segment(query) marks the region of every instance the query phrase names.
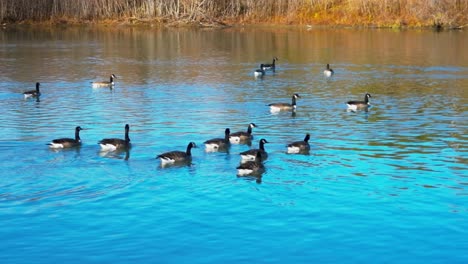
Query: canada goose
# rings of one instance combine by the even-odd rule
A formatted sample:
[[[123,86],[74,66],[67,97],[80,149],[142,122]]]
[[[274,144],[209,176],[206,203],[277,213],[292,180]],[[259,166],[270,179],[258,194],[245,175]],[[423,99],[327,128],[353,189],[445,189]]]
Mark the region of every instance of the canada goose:
[[[270,64],[263,64],[263,65],[262,69],[265,70],[273,70],[274,72],[275,68],[275,62],[279,59],[276,57],[274,57],[272,63]]]
[[[186,150],[185,152],[181,151],[172,151],[161,154],[156,157],[156,158],[160,158],[162,167],[163,166],[168,164],[181,163],[186,162],[190,162],[192,158],[191,151],[192,148],[196,148],[196,144],[194,142],[190,142],[187,146]]]
[[[98,143],[103,151],[114,151],[118,149],[127,149],[131,147],[129,135],[129,128],[130,128],[128,124],[126,124],[125,127],[125,139],[113,138],[107,138],[103,139],[100,141]]]
[[[239,165],[236,169],[237,169],[237,175],[240,176],[252,175],[257,175],[262,174],[265,170],[265,168],[262,162],[262,157],[261,152],[257,152],[257,153],[254,160],[252,161],[248,161]]]
[[[208,140],[204,142],[207,151],[216,151],[229,148],[230,144],[229,138],[230,136],[230,130],[231,129],[227,128],[225,130],[225,137],[223,138],[216,138]]]
[[[265,75],[265,70],[262,68],[264,68],[264,64],[261,64],[259,69],[256,69],[254,72],[254,76],[257,77],[261,77]]]
[[[253,139],[252,130],[254,127],[258,127],[253,123],[250,123],[248,126],[247,132],[243,131],[235,132],[236,133],[231,133],[229,138],[230,142],[234,144],[238,144],[242,142],[249,142]]]
[[[77,126],[75,129],[75,138],[61,138],[52,140],[49,144],[48,142],[49,147],[54,149],[67,148],[76,147],[81,145],[81,140],[79,134],[80,131],[83,130],[80,126]]]
[[[273,103],[268,105],[270,108],[270,110],[272,113],[286,110],[291,110],[295,111],[296,109],[296,99],[301,97],[297,93],[292,96],[292,102],[291,104],[287,103]]]
[[[113,74],[111,74],[110,77],[110,81],[106,82],[108,81],[96,82],[92,82],[92,87],[94,88],[109,87],[113,87],[114,85],[114,78],[118,78]]]
[[[27,91],[23,93],[25,99],[26,98],[35,97],[39,97],[41,94],[39,89],[40,85],[40,83],[38,82],[36,82],[36,89],[34,90]]]
[[[366,93],[364,99],[364,101],[348,101],[347,104],[348,109],[353,111],[360,110],[367,110],[370,104],[369,102],[369,98],[371,98],[371,95],[368,93]]]
[[[310,138],[310,134],[308,133],[307,133],[303,141],[298,141],[291,143],[287,145],[287,153],[305,153],[309,151],[310,150],[310,146],[308,142]]]
[[[270,143],[265,139],[261,139],[259,142],[259,149],[251,149],[240,153],[241,159],[241,161],[251,161],[255,160],[256,156],[257,156],[257,152],[260,152],[262,161],[263,160],[266,160],[268,156],[267,152],[265,151],[264,144],[266,143]]]
[[[331,69],[329,63],[328,65],[327,63],[326,68],[323,73],[325,73],[323,74],[327,77],[331,77],[334,73],[333,69]]]

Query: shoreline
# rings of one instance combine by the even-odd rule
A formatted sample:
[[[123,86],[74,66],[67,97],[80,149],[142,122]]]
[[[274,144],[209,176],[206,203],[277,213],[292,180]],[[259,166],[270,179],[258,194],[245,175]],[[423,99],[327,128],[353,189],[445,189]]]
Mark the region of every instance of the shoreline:
[[[251,27],[262,27],[269,28],[276,27],[318,29],[318,28],[335,29],[388,29],[411,30],[422,30],[420,29],[441,31],[446,30],[464,30],[468,25],[450,25],[430,24],[404,25],[400,24],[396,25],[378,24],[352,24],[298,23],[259,22],[251,22],[214,21],[187,21],[152,19],[147,19],[129,18],[127,19],[110,19],[94,21],[85,20],[59,19],[43,21],[33,21],[1,22],[1,28],[21,26],[52,26],[56,27],[63,26],[87,26],[106,27],[110,26],[129,27],[149,27],[172,28],[205,28],[219,29],[228,28]]]

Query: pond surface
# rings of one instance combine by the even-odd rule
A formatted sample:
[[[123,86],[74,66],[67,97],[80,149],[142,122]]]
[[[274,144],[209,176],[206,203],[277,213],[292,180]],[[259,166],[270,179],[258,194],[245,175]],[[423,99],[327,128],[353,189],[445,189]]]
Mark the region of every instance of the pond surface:
[[[394,263],[468,263],[468,175],[467,171],[468,99],[468,34],[464,31],[436,32],[428,31],[274,28],[234,28],[219,30],[107,27],[35,28],[20,27],[0,29],[0,125],[0,161],[2,172],[0,178],[0,258],[2,263]],[[265,147],[270,156],[264,163],[267,171],[259,177],[236,177],[240,152],[250,149],[249,145],[232,145],[229,152],[205,152],[204,140],[225,136],[223,130],[244,131],[251,122],[255,122],[253,148],[262,137],[270,141]],[[197,144],[191,165],[162,168],[156,156],[169,150],[184,150],[191,140]],[[129,124],[132,147],[129,152],[101,152],[97,141],[107,137],[123,138],[125,124]],[[52,151],[46,144],[55,138],[73,137],[75,126],[81,126],[82,148]],[[303,139],[310,132],[311,151],[308,155],[286,154],[286,144]],[[289,103],[294,92],[299,94],[296,112],[270,113],[267,104],[278,102]],[[346,101],[364,99],[365,92],[372,95],[369,111],[347,111]],[[253,73],[260,63],[270,63],[274,56],[278,57],[276,71],[255,80]],[[117,77],[114,88],[92,88],[90,82],[107,79],[113,72]],[[22,93],[35,87],[36,81],[41,83],[41,100],[24,99]],[[326,79],[322,73],[328,62],[334,70],[334,76]]]

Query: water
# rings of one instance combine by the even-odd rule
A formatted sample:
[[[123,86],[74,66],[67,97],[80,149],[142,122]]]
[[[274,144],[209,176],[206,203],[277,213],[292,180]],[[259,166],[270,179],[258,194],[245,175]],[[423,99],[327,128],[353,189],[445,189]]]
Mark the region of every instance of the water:
[[[468,96],[467,34],[463,31],[440,32],[375,30],[272,28],[241,28],[218,30],[132,28],[34,28],[5,28],[0,33],[0,99],[2,132],[0,138],[0,156],[2,171],[0,179],[1,263],[129,263],[338,263],[466,263],[468,248],[467,102]],[[266,171],[261,178],[236,177],[236,168],[240,160],[239,153],[250,148],[245,145],[233,145],[228,153],[206,153],[202,144],[205,140],[223,136],[227,126],[233,131],[245,130],[250,122],[256,123],[254,148],[260,138],[268,139]],[[191,166],[160,168],[156,155],[169,150],[183,150],[190,141],[198,143]],[[105,137],[123,137],[125,123],[130,124],[130,136],[133,147],[129,153],[101,153],[96,142]],[[52,151],[45,145],[54,138],[72,137],[77,124],[87,129],[81,132],[83,146],[79,149]],[[290,102],[293,92],[301,95],[296,113],[271,114],[266,104],[276,102]],[[287,143],[303,139],[306,133],[311,133],[311,155],[290,155],[285,153]],[[372,94],[369,112],[346,112],[345,101],[363,99],[365,92]],[[270,62],[273,56],[279,57],[277,73],[268,72],[263,79],[253,79],[253,72],[260,63]],[[117,75],[115,89],[92,89],[90,81],[107,80],[112,72]],[[33,89],[36,81],[42,82],[42,95],[39,101],[23,99],[22,91]],[[331,79],[325,79],[322,73],[327,62],[336,72]]]

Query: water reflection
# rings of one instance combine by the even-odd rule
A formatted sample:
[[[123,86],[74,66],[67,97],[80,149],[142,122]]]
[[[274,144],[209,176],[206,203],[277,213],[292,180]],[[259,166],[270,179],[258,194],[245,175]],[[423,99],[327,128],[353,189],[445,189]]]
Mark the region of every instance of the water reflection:
[[[112,150],[114,151],[108,150],[101,150],[98,152],[99,156],[105,158],[118,159],[129,160],[130,156],[130,150],[128,149],[119,149],[117,150]]]
[[[88,223],[111,224],[108,229],[96,229],[96,235],[103,238],[100,243],[84,248],[96,252],[115,242],[115,230],[121,230],[123,239],[139,233],[158,238],[173,233],[174,244],[216,241],[202,234],[213,234],[212,230],[236,230],[229,237],[250,236],[252,231],[229,221],[211,221],[217,215],[256,219],[267,216],[266,225],[257,226],[259,234],[271,234],[272,226],[279,226],[289,219],[297,219],[297,225],[284,245],[303,237],[303,233],[294,231],[317,229],[313,233],[331,234],[330,244],[351,237],[359,237],[359,244],[375,245],[374,237],[359,234],[374,234],[370,224],[356,225],[354,219],[367,219],[369,223],[380,223],[382,216],[398,215],[402,209],[418,213],[418,221],[407,221],[403,218],[387,219],[388,244],[398,244],[397,239],[408,235],[406,226],[440,234],[440,227],[462,222],[445,212],[456,209],[462,219],[466,210],[467,185],[466,166],[466,108],[467,102],[466,33],[441,33],[436,36],[427,31],[297,30],[284,28],[211,30],[111,27],[27,28],[15,27],[0,31],[0,62],[2,69],[0,88],[1,123],[0,156],[4,170],[0,185],[4,224],[0,230],[10,238],[4,252],[11,252],[11,245],[18,245],[17,254],[22,257],[26,247],[50,256],[49,250],[66,241],[89,241],[73,231],[78,227],[89,228]],[[193,161],[155,169],[154,153],[163,153],[174,146],[185,147],[189,140],[201,142],[227,127],[242,126],[253,121],[260,126],[255,132],[255,141],[267,137],[268,162],[264,164],[268,173],[234,177],[240,158],[238,154],[250,149],[249,144],[232,144],[229,153],[196,153]],[[132,162],[115,162],[111,159],[128,160],[131,152],[98,152],[96,144],[115,124],[132,123],[132,143],[139,147],[132,149]],[[77,124],[93,128],[83,135],[83,148],[53,152],[44,145],[56,131],[65,131]],[[345,101],[368,92],[379,98],[369,112],[347,113]],[[285,144],[301,139],[304,131],[310,132],[315,145],[321,146],[304,155],[287,155]],[[40,102],[20,100],[23,86],[33,80],[50,80]],[[272,102],[287,102],[295,92],[301,95],[297,112],[287,110],[273,116],[265,104]],[[268,71],[262,80],[253,80],[252,71],[273,54],[280,58],[274,74]],[[93,89],[89,82],[114,72],[119,78],[114,89]],[[235,259],[238,252],[223,248],[213,259]],[[332,61],[335,73],[331,79],[324,78],[323,66]],[[161,247],[162,259],[173,259],[173,246]],[[150,211],[152,217],[138,217],[145,220],[130,230],[122,227],[135,222],[134,216],[145,216]],[[456,232],[444,232],[443,242],[459,236],[463,242],[467,237]],[[70,255],[82,255],[84,243],[75,243],[76,248],[70,247]],[[32,226],[36,235],[15,235],[25,226]],[[310,217],[324,208],[328,211],[311,224]],[[428,236],[432,245],[440,245],[441,237]],[[49,225],[57,215],[65,225]],[[134,255],[144,256],[149,253],[137,248]],[[33,199],[35,203],[16,202],[14,198],[22,200]],[[119,221],[109,222],[109,215],[118,217]],[[210,223],[205,231],[198,223]],[[306,241],[314,243],[319,240],[309,236]],[[201,244],[198,248],[212,248],[211,244]],[[110,134],[122,135],[119,127]],[[410,241],[419,241],[411,231]],[[286,259],[292,252],[289,247],[285,252]],[[457,230],[468,230],[465,226],[456,226]],[[158,228],[140,230],[157,224]],[[312,207],[309,201],[320,201]],[[70,205],[58,210],[52,207]],[[115,252],[128,252],[127,248]]]

